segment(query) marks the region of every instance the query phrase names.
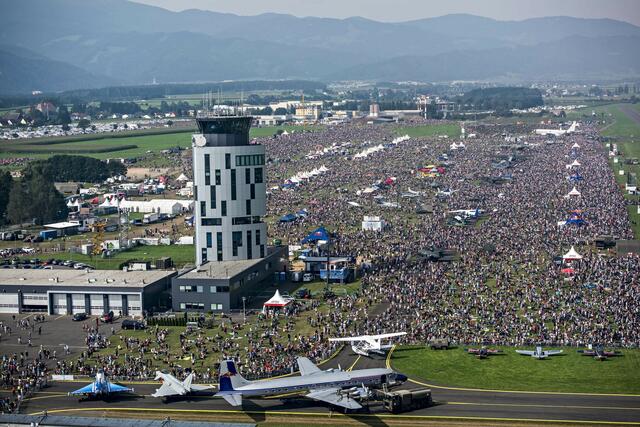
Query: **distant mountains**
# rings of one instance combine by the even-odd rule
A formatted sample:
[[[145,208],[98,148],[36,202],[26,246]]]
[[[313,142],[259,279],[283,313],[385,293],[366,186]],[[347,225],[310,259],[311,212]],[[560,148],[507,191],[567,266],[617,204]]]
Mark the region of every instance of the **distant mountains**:
[[[504,80],[617,78],[640,76],[640,55],[636,54],[640,41],[640,27],[616,20],[555,17],[507,22],[469,15],[450,15],[401,23],[383,23],[361,18],[338,19],[304,18],[278,14],[243,16],[196,10],[176,12],[122,0],[6,0],[0,20],[0,93],[24,93],[35,89],[48,91],[116,84],[145,84],[155,79],[159,82],[186,82],[234,79],[280,79],[284,78],[446,81],[451,80]]]

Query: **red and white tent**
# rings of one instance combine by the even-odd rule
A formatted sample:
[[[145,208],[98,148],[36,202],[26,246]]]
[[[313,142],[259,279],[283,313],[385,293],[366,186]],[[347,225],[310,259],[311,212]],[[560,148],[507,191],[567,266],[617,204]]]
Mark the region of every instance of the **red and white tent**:
[[[281,296],[279,290],[276,290],[275,294],[267,301],[263,305],[265,309],[268,308],[280,308],[284,307],[292,302],[294,300],[291,298],[286,298]]]

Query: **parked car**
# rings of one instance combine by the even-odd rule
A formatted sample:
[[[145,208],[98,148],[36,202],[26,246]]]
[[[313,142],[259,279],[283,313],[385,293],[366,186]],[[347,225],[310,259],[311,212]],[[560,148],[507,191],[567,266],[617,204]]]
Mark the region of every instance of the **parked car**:
[[[113,311],[109,311],[109,312],[102,315],[101,320],[102,322],[107,323],[112,323],[114,319],[114,315]]]
[[[75,321],[83,321],[87,319],[88,317],[89,316],[85,313],[77,313],[73,315],[72,320]]]
[[[308,289],[304,288],[301,288],[297,290],[296,294],[295,294],[298,299],[309,299],[312,297],[311,293]]]
[[[122,321],[122,329],[135,329],[133,330],[145,329],[145,325],[141,322],[136,320],[126,319]]]

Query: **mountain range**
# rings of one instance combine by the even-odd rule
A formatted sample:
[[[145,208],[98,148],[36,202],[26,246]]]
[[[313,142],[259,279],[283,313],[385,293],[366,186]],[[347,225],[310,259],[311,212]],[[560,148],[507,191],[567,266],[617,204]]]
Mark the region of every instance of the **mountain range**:
[[[518,81],[541,80],[636,78],[640,73],[640,56],[636,53],[640,40],[640,27],[621,21],[564,17],[539,18],[520,21],[501,21],[470,15],[453,15],[396,23],[384,23],[358,17],[343,19],[320,18],[273,14],[242,16],[198,10],[176,12],[124,0],[6,0],[0,17],[0,94],[23,93],[35,90],[53,91],[117,84],[143,84],[152,82],[191,82],[233,79],[274,79],[297,78],[325,80],[380,79],[397,81],[506,80]]]

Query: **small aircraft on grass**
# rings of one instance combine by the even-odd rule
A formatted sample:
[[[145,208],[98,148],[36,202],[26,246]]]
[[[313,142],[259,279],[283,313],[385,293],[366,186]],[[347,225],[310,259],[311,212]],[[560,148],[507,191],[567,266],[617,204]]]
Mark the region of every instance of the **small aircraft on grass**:
[[[87,397],[97,397],[104,398],[115,394],[129,392],[133,392],[135,389],[123,386],[110,382],[107,378],[103,370],[99,370],[96,374],[94,382],[69,393],[70,396],[76,396],[81,395]]]
[[[156,375],[155,380],[163,381],[161,387],[157,389],[155,393],[150,396],[155,397],[162,397],[164,398],[174,396],[182,396],[196,392],[209,390],[213,388],[213,386],[205,386],[192,384],[195,374],[192,372],[186,377],[184,381],[179,381],[177,378],[170,374],[164,373],[160,371],[156,371]]]
[[[503,353],[503,351],[498,349],[489,349],[483,346],[482,348],[476,349],[472,348],[466,349],[467,353],[475,355],[478,359],[483,359],[487,358],[492,355],[504,354]]]
[[[393,333],[374,335],[368,335],[340,338],[329,338],[329,341],[334,342],[350,342],[353,350],[356,354],[368,357],[372,353],[376,353],[382,355],[386,354],[386,352],[394,346],[391,344],[383,344],[382,340],[406,335],[406,332],[396,332],[398,333]]]
[[[540,346],[536,346],[536,350],[515,350],[519,354],[529,356],[538,360],[545,359],[550,356],[557,355],[563,353],[563,350],[545,350]]]
[[[602,361],[606,360],[610,357],[621,356],[623,354],[619,351],[609,351],[605,350],[603,346],[598,345],[591,349],[582,350],[578,350],[578,352],[585,356],[593,356],[595,360]]]

